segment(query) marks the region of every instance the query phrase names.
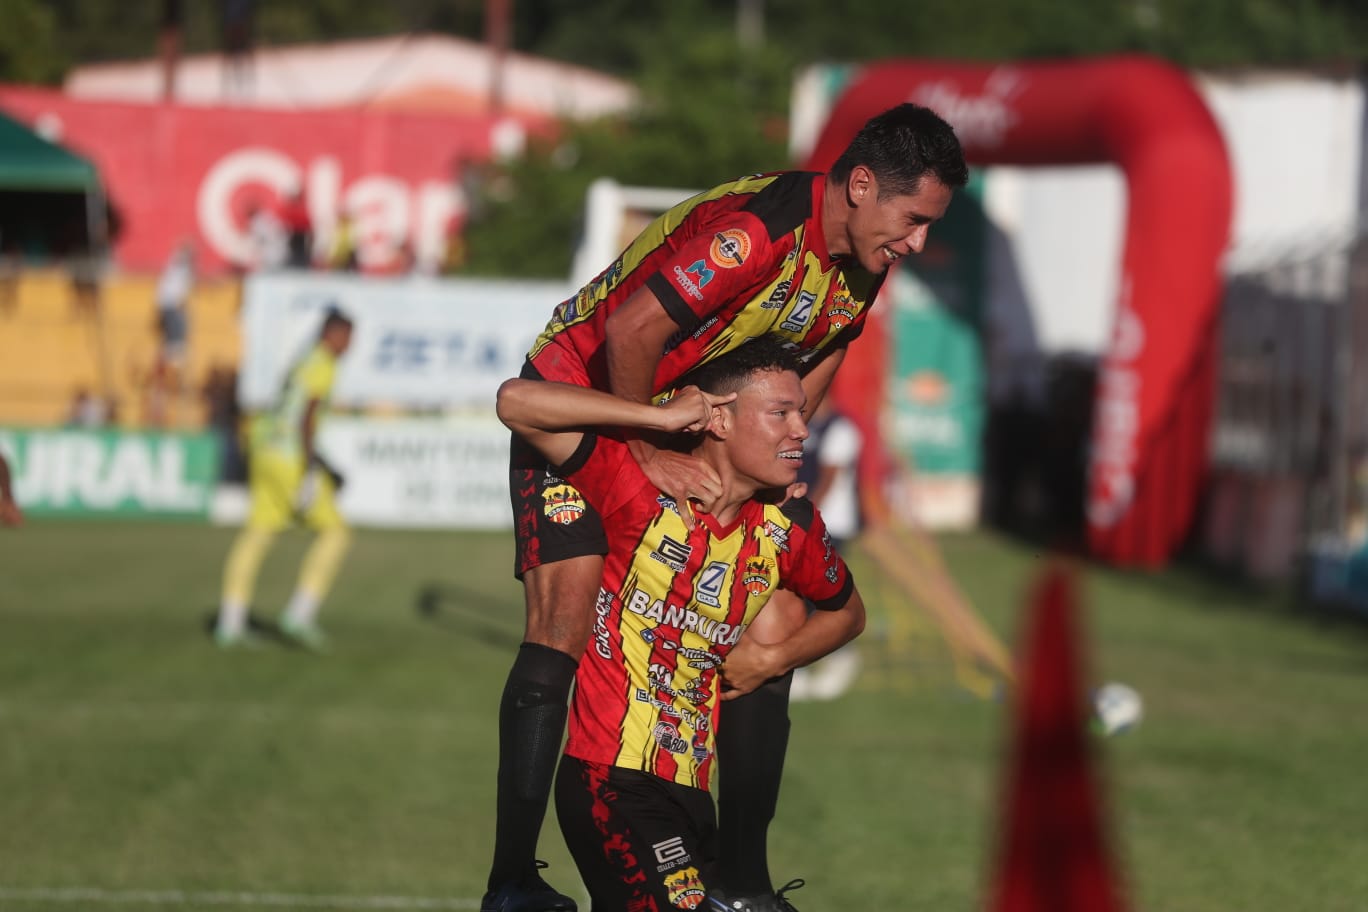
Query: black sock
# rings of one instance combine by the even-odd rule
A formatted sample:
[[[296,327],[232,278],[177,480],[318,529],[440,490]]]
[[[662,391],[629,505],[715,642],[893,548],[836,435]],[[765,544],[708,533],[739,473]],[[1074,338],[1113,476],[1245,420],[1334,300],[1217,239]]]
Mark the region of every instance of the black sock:
[[[746,895],[773,892],[767,861],[767,830],[776,810],[790,727],[787,713],[792,672],[772,680],[750,693],[722,705],[717,734],[720,884],[731,892]]]
[[[497,819],[494,857],[489,879],[489,890],[509,881],[523,880],[535,873],[534,860],[539,834],[547,808],[567,716],[567,700],[578,662],[561,651],[533,643],[523,643],[512,667],[502,697],[499,716],[499,765],[497,783]]]

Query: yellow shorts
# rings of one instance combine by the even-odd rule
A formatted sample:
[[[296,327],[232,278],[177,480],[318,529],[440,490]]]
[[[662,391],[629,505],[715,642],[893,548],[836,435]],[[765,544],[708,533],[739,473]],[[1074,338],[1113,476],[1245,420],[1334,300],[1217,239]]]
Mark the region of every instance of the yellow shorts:
[[[251,454],[249,470],[250,509],[247,525],[252,528],[277,531],[295,524],[302,524],[314,530],[341,528],[346,525],[336,506],[336,488],[331,478],[325,472],[318,472],[316,493],[309,507],[302,513],[297,510],[297,499],[304,472],[299,458],[266,452]]]

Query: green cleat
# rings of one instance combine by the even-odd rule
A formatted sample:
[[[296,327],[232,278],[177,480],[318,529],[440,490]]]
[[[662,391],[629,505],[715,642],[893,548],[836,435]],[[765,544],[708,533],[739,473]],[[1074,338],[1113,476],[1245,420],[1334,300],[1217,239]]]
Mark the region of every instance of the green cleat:
[[[215,629],[213,633],[213,640],[216,646],[221,650],[227,651],[245,649],[254,649],[263,645],[259,636],[247,630],[231,633],[226,631]]]
[[[328,651],[329,646],[327,634],[315,623],[294,621],[287,618],[280,621],[279,628],[281,634],[289,641],[307,650],[320,653]]]

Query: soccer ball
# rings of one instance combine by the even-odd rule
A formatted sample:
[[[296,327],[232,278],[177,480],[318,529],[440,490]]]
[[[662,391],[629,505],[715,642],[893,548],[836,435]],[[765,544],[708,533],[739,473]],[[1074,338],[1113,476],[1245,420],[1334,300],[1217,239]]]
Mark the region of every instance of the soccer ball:
[[[1143,718],[1143,702],[1139,693],[1128,685],[1116,682],[1112,682],[1103,685],[1093,693],[1093,721],[1096,728],[1100,733],[1109,737],[1123,733],[1137,726]]]

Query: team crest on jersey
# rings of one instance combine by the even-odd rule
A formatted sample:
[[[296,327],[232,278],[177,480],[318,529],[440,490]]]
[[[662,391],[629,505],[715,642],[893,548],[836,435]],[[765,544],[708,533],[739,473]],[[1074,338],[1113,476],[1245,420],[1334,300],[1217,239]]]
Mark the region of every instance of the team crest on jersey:
[[[567,525],[578,521],[585,513],[585,502],[578,490],[566,483],[546,488],[543,492],[544,513],[547,518],[558,524]]]
[[[832,299],[827,312],[827,318],[830,326],[838,330],[843,329],[853,323],[855,318],[855,311],[854,300],[850,295],[837,293]]]
[[[747,233],[740,229],[728,229],[715,235],[709,251],[709,256],[713,263],[723,268],[733,268],[743,265],[751,250],[751,241]]]
[[[773,569],[773,562],[762,556],[754,556],[746,560],[742,578],[742,583],[745,589],[752,595],[759,595],[770,589]]]
[[[668,892],[667,899],[675,908],[689,910],[698,909],[705,900],[705,891],[697,869],[691,866],[668,876],[663,882]]]

